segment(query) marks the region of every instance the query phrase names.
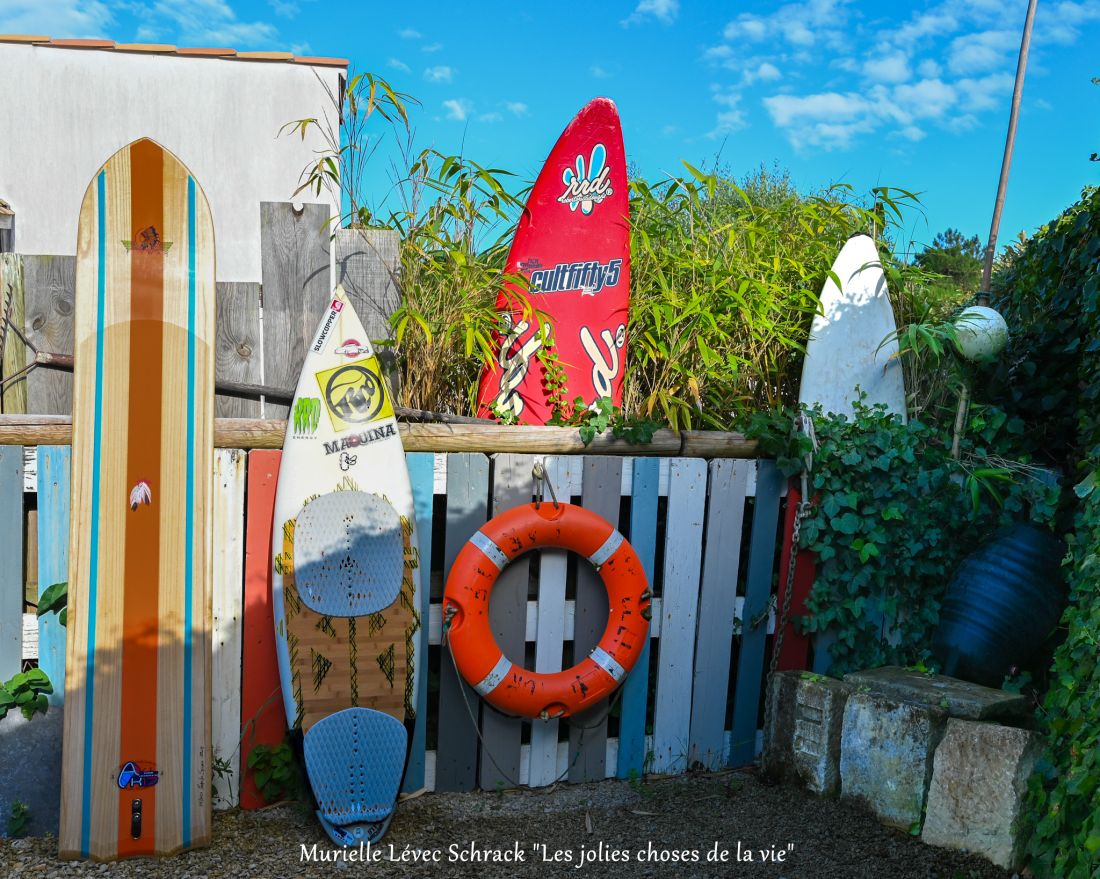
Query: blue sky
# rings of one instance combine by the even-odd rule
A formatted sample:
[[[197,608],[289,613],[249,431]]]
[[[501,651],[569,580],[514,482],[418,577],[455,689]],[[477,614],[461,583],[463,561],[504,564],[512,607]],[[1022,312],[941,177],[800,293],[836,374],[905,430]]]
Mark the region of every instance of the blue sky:
[[[992,210],[1026,0],[938,0],[909,3],[831,0],[779,3],[676,0],[562,0],[558,2],[340,2],[336,0],[52,0],[0,0],[0,31],[263,49],[349,57],[356,69],[379,73],[423,103],[415,112],[416,142],[533,178],[562,127],[589,98],[602,94],[617,100],[629,158],[649,178],[682,171],[680,160],[728,165],[738,175],[762,164],[786,168],[803,188],[847,181],[861,191],[878,184],[921,191],[926,219],[913,214],[909,231],[919,246],[948,224],[985,239]],[[1077,198],[1083,185],[1100,183],[1100,164],[1087,161],[1100,147],[1100,87],[1089,82],[1100,73],[1100,0],[1040,0],[1001,242],[1044,223]],[[388,173],[383,158],[373,177],[381,193]]]

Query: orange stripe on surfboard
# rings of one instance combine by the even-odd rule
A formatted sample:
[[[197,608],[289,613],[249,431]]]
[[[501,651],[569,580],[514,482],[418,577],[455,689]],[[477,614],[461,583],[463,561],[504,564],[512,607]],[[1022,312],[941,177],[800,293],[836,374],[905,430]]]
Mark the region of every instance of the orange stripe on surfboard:
[[[122,686],[119,767],[132,760],[144,769],[157,768],[156,742],[158,631],[159,625],[160,485],[163,323],[164,305],[164,252],[156,238],[163,229],[165,152],[150,140],[141,140],[131,146],[131,331],[128,412],[131,429],[127,451],[126,484],[108,489],[128,493],[140,480],[149,483],[153,503],[132,509],[126,517],[122,666]],[[155,851],[156,786],[119,792],[118,856]],[[136,840],[130,834],[131,801],[142,799],[142,835]]]

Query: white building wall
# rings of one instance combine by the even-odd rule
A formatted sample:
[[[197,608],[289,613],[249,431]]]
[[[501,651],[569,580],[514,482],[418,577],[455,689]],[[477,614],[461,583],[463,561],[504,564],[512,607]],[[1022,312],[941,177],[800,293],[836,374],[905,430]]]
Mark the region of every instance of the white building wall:
[[[278,136],[279,127],[291,120],[335,114],[323,84],[336,92],[342,68],[283,62],[251,61],[0,43],[0,195],[15,211],[15,252],[31,254],[75,254],[77,216],[85,190],[101,165],[119,148],[141,137],[150,137],[175,154],[191,171],[209,199],[215,225],[218,280],[226,281],[261,281],[259,202],[291,200],[303,168],[323,146],[319,137]],[[305,193],[293,200],[318,201],[317,196]],[[340,209],[323,195],[334,216]]]

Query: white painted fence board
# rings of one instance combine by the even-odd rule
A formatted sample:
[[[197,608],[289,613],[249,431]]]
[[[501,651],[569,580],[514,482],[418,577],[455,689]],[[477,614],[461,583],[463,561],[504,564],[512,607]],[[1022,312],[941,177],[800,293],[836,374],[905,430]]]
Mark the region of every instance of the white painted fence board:
[[[236,806],[239,800],[242,643],[245,473],[246,452],[236,449],[216,449],[214,462],[213,561],[213,651],[211,673],[212,712],[211,717],[212,746],[215,759],[228,762],[228,773],[215,779],[216,794],[213,799],[214,809],[227,809]]]
[[[713,771],[722,767],[724,759],[724,731],[732,644],[736,621],[737,592],[748,470],[747,461],[716,458],[709,465],[708,505],[706,543],[699,603],[699,611],[692,692],[699,696],[692,699],[689,750],[689,767],[699,762],[705,769]]]
[[[564,550],[542,550],[540,558],[538,602],[528,601],[528,615],[534,609],[535,672],[540,673],[554,673],[562,670],[562,647],[566,637],[566,585],[569,553]],[[557,762],[559,721],[532,721],[530,739],[528,780],[522,782],[533,786],[551,785],[559,776]],[[558,498],[566,500],[575,476],[582,472],[582,459],[568,456],[545,458],[547,477]],[[570,601],[570,640],[576,603]]]
[[[38,660],[39,654],[38,622],[36,613],[23,613],[22,618],[22,661]]]
[[[688,752],[692,693],[691,689],[701,566],[701,547],[706,496],[706,462],[701,459],[676,458],[671,460],[664,563],[663,594],[654,713],[653,772],[684,771]]]

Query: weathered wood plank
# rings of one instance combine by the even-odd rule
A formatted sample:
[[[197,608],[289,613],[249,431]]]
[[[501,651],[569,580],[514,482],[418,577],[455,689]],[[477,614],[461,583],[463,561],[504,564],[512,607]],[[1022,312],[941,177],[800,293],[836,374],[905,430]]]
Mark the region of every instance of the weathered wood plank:
[[[757,492],[754,506],[734,700],[730,757],[730,766],[750,764],[756,757],[756,736],[764,662],[768,609],[771,599],[780,499],[784,479],[773,461],[760,461],[757,466]]]
[[[577,716],[570,726],[570,755],[580,755],[570,765],[569,782],[576,783],[603,779],[606,775],[607,701],[603,700]],[[582,562],[578,566],[573,656],[575,662],[588,655],[597,645],[607,624],[608,608],[607,590],[595,569],[589,564]],[[621,498],[622,460],[614,457],[592,457],[584,459],[584,474],[582,490],[582,506],[618,527]]]
[[[679,448],[678,435],[672,431],[658,431],[652,444],[633,445],[606,435],[597,437],[586,447],[575,428],[548,426],[515,426],[492,424],[400,423],[400,430],[405,451],[540,454],[627,455],[644,456],[675,455]],[[71,442],[71,419],[66,416],[46,415],[10,416],[0,415],[0,445],[65,444]],[[281,449],[286,429],[286,420],[238,419],[217,418],[215,422],[214,446],[224,448]],[[738,434],[724,434],[721,457],[742,458],[755,457],[756,443]],[[750,477],[748,495],[753,496],[754,485]]]
[[[406,457],[413,497],[419,553],[419,607],[421,627],[416,636],[419,642],[419,662],[416,669],[417,687],[416,720],[409,746],[409,755],[403,785],[404,792],[412,793],[424,787],[426,735],[428,720],[428,688],[429,626],[432,556],[434,485],[434,453],[411,453]]]
[[[261,237],[261,265],[263,293],[263,382],[278,387],[294,387],[299,377],[306,352],[326,306],[331,300],[329,207],[319,204],[305,204],[299,212],[290,203],[260,202]],[[265,402],[264,413],[268,418],[286,418],[289,406]]]
[[[50,585],[68,581],[68,564],[70,497],[70,448],[66,446],[38,446],[37,451],[37,471],[39,597]],[[51,613],[38,618],[38,663],[53,683],[54,693],[48,697],[51,705],[61,705],[64,698],[66,629],[61,625],[58,614]]]
[[[248,756],[257,744],[275,746],[285,739],[287,726],[276,657],[271,579],[272,575],[272,536],[275,494],[282,452],[254,451],[248,455],[243,624],[241,672],[242,686],[240,725],[240,761],[242,769],[238,793],[242,809],[258,809],[266,803],[256,788],[251,771],[246,769]]]
[[[566,595],[568,560],[568,552],[564,550],[542,550],[540,560],[535,645],[535,672],[543,674],[561,671],[563,643],[566,637]],[[557,764],[559,720],[533,720],[531,724],[530,745],[530,763],[527,783],[532,786],[542,786],[554,783],[559,777]],[[545,464],[548,481],[559,499],[568,499],[569,486],[574,482],[574,468],[580,476],[583,460],[575,458],[560,457],[546,459]]]
[[[661,635],[658,645],[657,689],[655,699],[652,772],[680,772],[686,770],[689,741],[695,638],[701,567],[701,544],[706,496],[706,462],[700,459],[677,458],[671,462],[666,531]]]
[[[510,564],[499,576],[493,589],[489,610],[490,626],[498,646],[506,657],[518,664],[525,665],[526,606],[529,581],[529,558],[521,557]],[[482,712],[481,727],[482,739],[479,782],[481,788],[490,791],[518,785],[522,721],[486,709]],[[535,461],[534,456],[504,454],[495,456],[492,468],[492,515],[496,516],[518,505],[531,502],[533,487],[532,469]]]
[[[661,620],[660,601],[656,598],[652,604],[651,638],[647,640],[637,661],[623,685],[617,757],[616,773],[619,778],[639,777],[645,772],[646,744],[646,712],[648,701],[650,646],[654,628],[659,629]],[[660,459],[638,458],[633,460],[631,495],[632,499],[629,539],[643,566],[651,589],[655,581],[655,557],[656,553]]]
[[[213,563],[213,650],[211,672],[211,740],[215,763],[213,806],[218,809],[233,808],[239,803],[240,761],[241,679],[242,655],[245,473],[247,454],[242,450],[215,450],[214,460]]]
[[[69,354],[74,350],[75,256],[24,255],[25,308],[24,330],[31,343],[41,351]],[[27,378],[27,412],[46,414],[70,414],[72,410],[72,374],[48,369],[36,369]]]
[[[5,317],[14,326],[22,330],[24,324],[25,304],[23,257],[10,253],[0,253],[0,334],[5,334],[3,359],[0,363],[0,379],[13,375],[24,367],[28,358],[27,348],[18,337],[7,329],[7,325],[2,322]],[[14,414],[27,413],[27,386],[24,380],[15,382],[6,388],[0,396],[0,412]]]
[[[395,371],[392,349],[388,342],[392,336],[389,318],[400,305],[400,297],[395,280],[400,267],[399,258],[400,234],[393,230],[343,228],[336,231],[335,242],[335,265],[336,283],[343,285],[361,319],[368,337],[375,345],[377,354],[392,388],[395,400],[400,398],[399,374]]]
[[[706,545],[699,604],[689,748],[689,767],[697,763],[711,771],[719,769],[725,762],[725,723],[731,652],[734,630],[738,573],[740,563],[742,530],[746,500],[745,491],[751,462],[717,459],[710,463]]]
[[[480,707],[478,695],[458,675],[448,648],[444,647],[441,658],[438,727],[440,731],[435,767],[435,789],[441,791],[469,791],[476,789],[478,749],[477,726]],[[489,484],[489,460],[482,455],[451,454],[447,459],[447,502],[444,571],[446,577],[458,553],[469,538],[487,519]]]
[[[23,450],[19,447],[0,448],[0,558],[3,562],[0,566],[0,682],[5,681],[20,671],[22,654],[22,632],[24,601],[23,588]]]
[[[215,371],[217,381],[230,381],[261,384],[263,376],[261,353],[260,285],[252,282],[218,282],[217,289]],[[215,414],[220,417],[258,418],[262,414],[260,401],[230,396],[217,395]]]

